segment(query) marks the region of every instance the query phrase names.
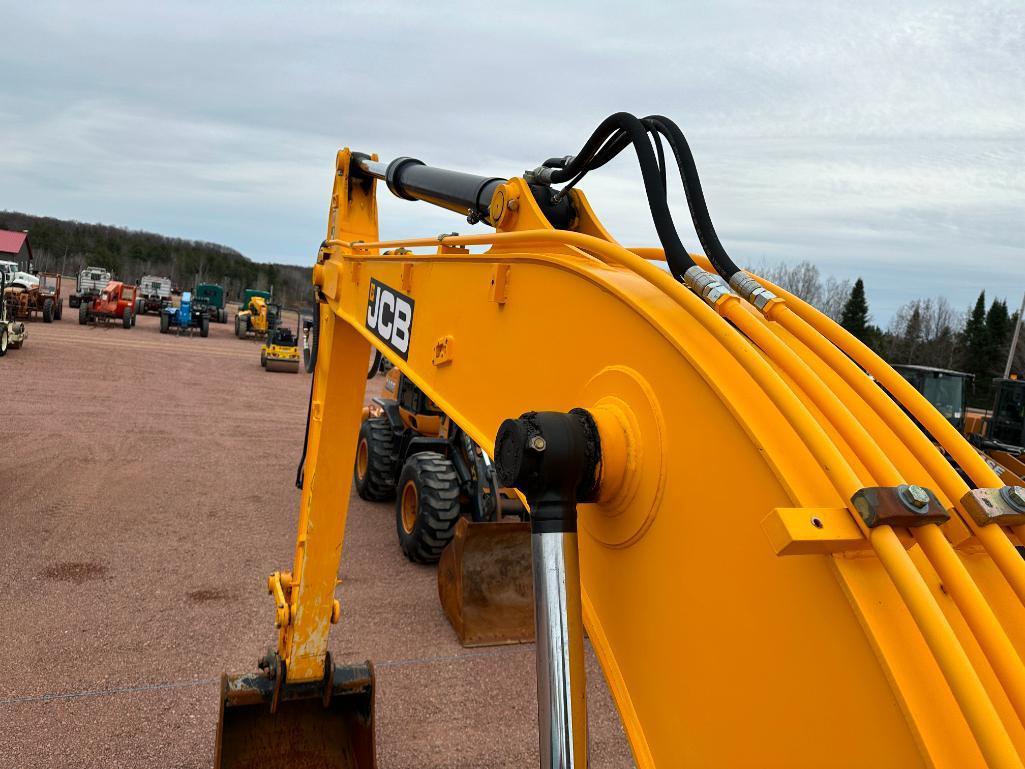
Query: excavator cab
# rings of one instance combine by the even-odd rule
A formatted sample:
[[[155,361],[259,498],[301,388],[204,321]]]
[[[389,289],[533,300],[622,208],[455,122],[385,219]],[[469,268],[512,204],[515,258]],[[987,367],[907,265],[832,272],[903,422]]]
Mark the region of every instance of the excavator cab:
[[[986,437],[1002,444],[1019,448],[1025,446],[1025,380],[1008,378],[993,380],[994,402],[992,413],[987,426]]]
[[[941,413],[958,432],[964,432],[967,409],[967,401],[968,387],[972,380],[972,375],[968,373],[926,366],[897,364],[892,367],[898,372]]]

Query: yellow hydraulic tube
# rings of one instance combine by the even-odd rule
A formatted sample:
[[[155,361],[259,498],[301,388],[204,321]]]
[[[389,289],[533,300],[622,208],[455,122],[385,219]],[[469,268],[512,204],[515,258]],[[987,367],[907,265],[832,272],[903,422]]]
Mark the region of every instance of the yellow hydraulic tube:
[[[766,318],[777,322],[812,350],[844,378],[860,396],[866,400],[938,482],[949,499],[957,505],[970,488],[900,408],[830,341],[818,333],[787,304],[782,302],[766,309]],[[963,519],[995,562],[1021,601],[1025,604],[1025,563],[998,526],[979,526],[971,516],[963,515]]]
[[[829,363],[864,397],[941,483],[952,475],[957,480],[942,488],[951,501],[957,503],[969,489],[917,429],[909,429],[905,415],[853,366],[852,359],[885,386],[937,440],[980,487],[998,487],[1003,485],[1001,480],[946,419],[942,418],[925,398],[862,342],[824,315],[779,287],[757,276],[752,276],[761,284],[786,300],[785,306],[770,312],[771,319],[776,320]],[[1025,563],[999,526],[980,526],[969,516],[962,516],[966,523],[992,558],[1020,600],[1025,606]],[[1020,526],[1013,529],[1021,542],[1025,543],[1025,527]],[[837,348],[847,354],[841,356]]]
[[[902,598],[921,629],[930,649],[938,662],[967,719],[987,762],[990,767],[1022,767],[1021,763],[992,703],[986,694],[963,649],[959,644],[924,581],[891,528],[879,527],[872,530],[870,536],[875,552],[884,564]]]
[[[914,529],[915,538],[939,576],[975,636],[1004,689],[1019,719],[1025,724],[1025,668],[1018,653],[967,570],[937,526],[931,525]]]
[[[663,271],[615,244],[579,233],[532,231],[471,236],[440,238],[443,245],[478,245],[493,244],[499,249],[506,246],[548,242],[578,248],[605,261],[626,267],[652,283],[685,309],[720,340],[762,388],[802,439],[841,495],[848,500],[861,487],[856,475],[810,413],[766,361],[748,349],[717,321],[702,303]],[[871,531],[871,541],[888,573],[912,612],[954,692],[989,763],[994,766],[1020,766],[1009,738],[970,663],[924,581],[892,530],[886,526]],[[328,246],[343,246],[367,254],[377,249],[398,246],[438,246],[439,238],[393,242],[329,242]],[[930,547],[945,572],[953,573],[950,560],[936,554],[935,542]],[[856,453],[868,458],[879,453],[877,447],[868,444]],[[939,530],[934,528],[943,545],[949,547]],[[960,594],[970,594],[974,584]]]
[[[939,529],[931,525],[912,530],[913,535],[945,584],[1001,682],[1019,718],[1025,724],[1025,665],[976,584]],[[830,395],[821,381],[814,381],[814,375],[789,348],[738,312],[726,316],[748,335],[757,334],[759,346],[785,369],[826,414],[879,483],[890,486],[906,482],[883,453],[871,445],[872,438],[843,405]],[[803,322],[781,301],[765,306],[766,317],[779,322],[803,341],[817,342],[812,349],[824,358],[843,358],[835,368],[844,373],[857,372],[857,377],[848,377],[860,383],[868,383],[870,395],[887,403],[910,424],[905,415],[846,358],[820,336],[804,333]],[[952,475],[964,485],[920,431],[908,430],[925,442],[923,456],[938,459],[946,471],[940,478]],[[999,536],[993,549],[998,549],[1001,542],[1019,562],[1016,566],[1023,568],[1019,558],[1005,537]],[[948,493],[953,500],[959,500],[963,493],[954,496]]]
[[[954,600],[1000,679],[1020,718],[1025,719],[1025,668],[999,623],[973,580],[937,526],[929,525],[912,529],[913,535],[945,583],[949,582]],[[838,431],[878,483],[889,486],[901,485],[904,481],[890,460],[881,452],[865,429],[831,393],[799,356],[742,307],[735,297],[726,297],[718,303],[717,309],[782,368],[809,397]],[[969,714],[966,709],[965,714],[980,741],[984,736],[975,726],[990,717],[984,712]],[[939,613],[945,634],[957,642],[939,607],[930,595],[935,611]],[[959,697],[962,707],[969,708],[981,701],[979,697],[963,700]],[[981,682],[973,673],[974,683],[983,693],[982,699],[992,710],[992,704],[985,696]],[[971,666],[962,649],[962,662]]]

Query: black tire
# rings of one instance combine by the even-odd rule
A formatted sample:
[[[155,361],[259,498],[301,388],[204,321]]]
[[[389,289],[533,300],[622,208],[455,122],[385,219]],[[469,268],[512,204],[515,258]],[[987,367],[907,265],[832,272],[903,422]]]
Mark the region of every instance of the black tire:
[[[227,315],[226,308],[219,308],[217,311],[218,319],[217,317],[218,322],[222,324],[226,324],[227,319]]]
[[[160,319],[160,333],[165,334],[169,333],[170,322],[170,318],[169,314],[165,312],[161,312]]]
[[[354,463],[354,481],[358,495],[363,499],[371,501],[386,501],[394,498],[399,464],[397,438],[386,416],[365,420],[360,429],[357,442],[357,451]]]
[[[443,455],[433,452],[420,452],[409,457],[402,470],[397,487],[396,510],[397,532],[401,548],[409,560],[418,563],[436,563],[453,536],[455,527],[460,517],[460,484],[454,465]]]
[[[71,295],[69,299],[69,307],[73,309],[79,309],[81,304],[81,300],[79,296],[75,295]]]
[[[48,298],[43,301],[42,313],[43,323],[51,323],[54,318],[54,301],[50,298]]]
[[[61,299],[56,306],[54,318],[59,321],[62,317],[63,303],[63,299]]]
[[[143,299],[137,299],[135,303],[135,314],[137,315],[141,314],[145,314],[145,307]]]
[[[201,319],[200,332],[200,336],[203,338],[207,338],[209,335],[209,317],[204,315]]]
[[[88,312],[88,307],[85,305],[80,305],[79,310],[79,325],[86,325],[88,321],[89,317]]]
[[[9,334],[7,328],[5,327],[0,328],[0,357],[4,357],[7,353],[9,342]]]
[[[261,352],[261,366],[266,369],[267,365],[267,358],[266,351],[262,349]]]
[[[237,315],[235,319],[235,334],[238,338],[242,339],[241,324],[241,317]]]
[[[132,328],[132,317],[133,319],[132,309],[129,307],[125,307],[122,318],[123,328],[128,329]]]

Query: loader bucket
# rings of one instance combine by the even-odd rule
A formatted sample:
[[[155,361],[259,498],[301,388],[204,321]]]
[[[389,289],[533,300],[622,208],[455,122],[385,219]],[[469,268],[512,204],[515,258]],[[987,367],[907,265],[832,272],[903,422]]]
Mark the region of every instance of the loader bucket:
[[[274,680],[263,674],[222,677],[220,707],[214,769],[283,769],[297,767],[312,769],[371,769],[375,768],[373,672],[369,663],[359,665],[333,668],[330,685],[323,681],[285,685],[276,695]]]
[[[279,372],[298,373],[300,363],[298,359],[291,359],[287,360],[268,358],[266,364],[266,371]]]
[[[530,642],[534,640],[534,617],[530,525],[522,522],[473,523],[463,518],[458,522],[453,539],[443,552],[438,567],[438,591],[443,608],[462,645],[470,647]]]

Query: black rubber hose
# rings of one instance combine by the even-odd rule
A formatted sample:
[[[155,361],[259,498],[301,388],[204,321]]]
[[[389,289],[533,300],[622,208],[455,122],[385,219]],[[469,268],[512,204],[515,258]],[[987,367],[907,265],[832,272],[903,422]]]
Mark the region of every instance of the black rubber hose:
[[[572,159],[569,163],[560,169],[554,170],[551,176],[551,182],[555,184],[562,183],[569,180],[582,170],[589,169],[591,160],[611,136],[622,130],[619,124],[622,116],[637,119],[627,113],[617,113],[605,119],[595,130],[581,149]]]
[[[578,155],[565,168],[552,172],[551,179],[553,183],[569,180],[581,172],[591,170],[593,162],[606,163],[628,143],[632,143],[638,159],[647,199],[657,233],[666,255],[666,260],[671,272],[681,282],[685,271],[694,265],[675,228],[668,205],[663,171],[660,167],[649,136],[649,129],[636,116],[620,112],[606,118],[586,143]],[[617,132],[622,132],[623,138],[619,137]]]
[[[304,485],[304,473],[309,437],[311,415],[314,383],[314,377],[311,375],[311,380],[305,431],[302,450],[297,469],[295,484],[298,489],[302,490]]]
[[[312,406],[313,391],[314,383],[311,375],[311,381],[305,430],[302,450],[297,469],[296,480],[296,487],[301,490],[304,483],[304,467],[307,454]],[[310,362],[306,367],[307,373],[314,374],[319,348],[320,305],[319,297],[315,297],[314,312],[314,320],[311,332],[312,340]]]
[[[674,122],[663,116],[655,115],[645,118],[643,122],[652,127],[664,136],[672,149],[676,159],[694,227],[699,240],[706,254],[719,275],[728,281],[741,270],[730,257],[721,243],[713,226],[701,186],[694,159],[683,132]]]
[[[630,144],[630,137],[624,132],[620,130],[613,134],[595,154],[591,162],[563,187],[557,192],[560,196],[565,194],[574,187],[590,172],[602,167],[621,153],[623,149]],[[666,168],[664,154],[659,133],[653,128],[647,127],[651,135],[657,155],[657,159],[663,188],[667,188]]]

